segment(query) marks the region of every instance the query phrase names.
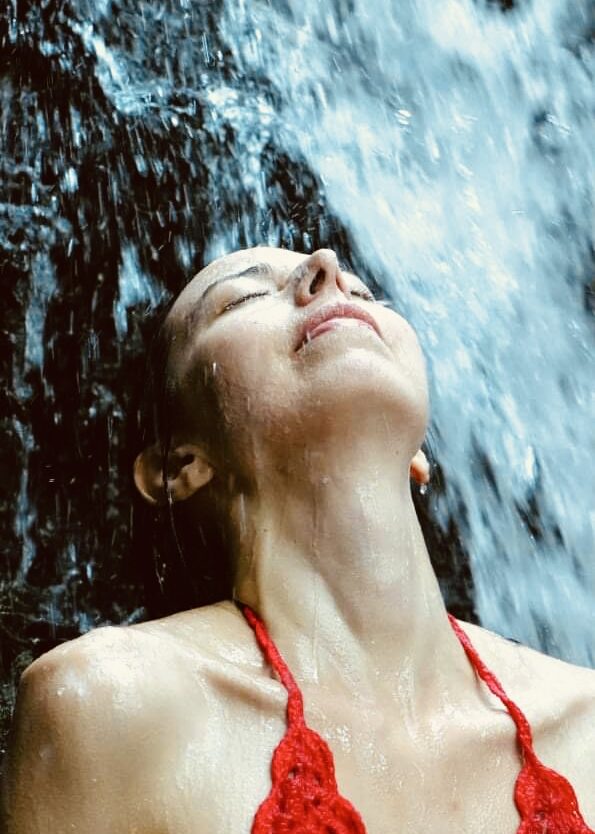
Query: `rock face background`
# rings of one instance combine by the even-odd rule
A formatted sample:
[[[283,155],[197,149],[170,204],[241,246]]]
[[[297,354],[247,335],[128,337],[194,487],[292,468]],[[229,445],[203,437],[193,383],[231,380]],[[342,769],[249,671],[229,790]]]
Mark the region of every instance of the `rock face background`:
[[[308,251],[330,245],[379,291],[387,294],[413,320],[428,355],[434,398],[441,402],[428,437],[435,470],[431,491],[415,498],[450,610],[582,663],[594,662],[592,535],[592,477],[586,464],[593,447],[588,411],[593,365],[589,169],[593,161],[587,140],[589,43],[587,5],[548,2],[538,13],[527,5],[451,2],[448,16],[436,22],[423,2],[361,4],[336,0],[317,10],[310,2],[246,5],[218,2],[18,2],[6,7],[0,20],[0,217],[2,428],[0,467],[0,608],[2,733],[6,733],[20,671],[42,652],[97,625],[159,616],[206,600],[199,582],[194,596],[179,565],[170,567],[163,593],[143,536],[134,534],[130,465],[138,449],[138,417],[148,345],[159,312],[206,260],[222,251],[262,242]],[[448,27],[454,19],[464,32],[475,25],[486,48],[466,52]],[[571,600],[574,611],[561,630],[553,628],[556,611]],[[557,55],[560,78],[543,69]],[[449,110],[451,90],[459,95],[460,105]],[[506,190],[502,171],[520,191]]]

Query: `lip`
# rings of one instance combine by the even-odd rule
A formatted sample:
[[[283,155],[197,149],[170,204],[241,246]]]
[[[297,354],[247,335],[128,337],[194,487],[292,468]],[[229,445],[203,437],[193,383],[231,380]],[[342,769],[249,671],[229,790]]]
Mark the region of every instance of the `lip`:
[[[295,351],[299,351],[307,341],[316,337],[316,330],[325,323],[333,319],[338,319],[345,318],[358,320],[371,327],[381,339],[382,337],[378,325],[373,317],[368,313],[356,305],[345,303],[334,303],[336,304],[325,305],[317,310],[302,323],[297,344]],[[323,328],[320,333],[326,332],[327,328]]]

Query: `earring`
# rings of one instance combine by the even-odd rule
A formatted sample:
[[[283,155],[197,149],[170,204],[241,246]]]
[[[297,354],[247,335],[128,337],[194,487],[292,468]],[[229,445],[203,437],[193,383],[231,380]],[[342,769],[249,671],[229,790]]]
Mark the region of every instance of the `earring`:
[[[415,455],[410,464],[410,477],[414,479],[419,486],[423,495],[427,489],[427,485],[430,479],[430,467],[427,459],[423,451],[420,449]]]

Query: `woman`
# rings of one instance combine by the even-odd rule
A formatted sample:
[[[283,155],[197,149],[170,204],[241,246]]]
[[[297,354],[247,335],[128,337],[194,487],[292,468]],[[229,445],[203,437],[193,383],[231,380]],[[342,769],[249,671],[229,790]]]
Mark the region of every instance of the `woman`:
[[[310,256],[260,247],[221,258],[199,273],[180,295],[166,319],[169,435],[146,449],[135,462],[135,482],[146,500],[155,504],[184,502],[190,516],[206,504],[223,526],[234,579],[234,599],[126,628],[104,627],[42,656],[23,675],[3,799],[7,834],[116,834],[313,832],[538,834],[586,834],[595,822],[595,674],[510,643],[479,628],[448,621],[411,500],[409,476],[425,483],[429,470],[420,449],[428,416],[424,362],[413,330],[396,312],[376,303],[360,279],[341,271],[333,251],[321,250]],[[478,658],[466,635],[510,696],[510,702]]]

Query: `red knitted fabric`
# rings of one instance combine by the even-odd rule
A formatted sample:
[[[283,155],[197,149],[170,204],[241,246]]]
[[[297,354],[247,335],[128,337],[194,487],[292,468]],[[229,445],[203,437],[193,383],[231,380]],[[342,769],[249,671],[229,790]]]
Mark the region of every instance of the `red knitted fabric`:
[[[367,834],[361,817],[352,805],[338,793],[332,754],[326,742],[305,724],[302,695],[291,673],[268,634],[262,620],[246,605],[241,608],[253,630],[266,659],[276,672],[288,692],[287,711],[288,730],[274,753],[271,767],[272,787],[269,795],[259,807],[251,829],[252,834]]]
[[[332,754],[326,742],[305,724],[302,695],[291,673],[270,637],[262,620],[248,606],[242,605],[242,610],[267,660],[279,677],[288,692],[287,711],[288,730],[274,752],[271,767],[272,789],[257,811],[251,830],[252,834],[367,834],[361,816],[350,803],[338,793]],[[514,797],[521,819],[517,834],[595,834],[586,824],[580,814],[574,790],[566,779],[540,762],[533,749],[531,729],[523,713],[506,694],[498,680],[484,665],[465,632],[449,614],[450,623],[477,674],[503,703],[515,723],[523,765],[516,782]]]
[[[469,638],[453,617],[449,615],[451,625],[476,672],[493,694],[501,700],[515,723],[517,731],[517,739],[523,762],[522,768],[516,780],[514,798],[522,821],[516,834],[595,834],[587,825],[579,812],[577,798],[571,785],[564,777],[541,763],[534,752],[531,728],[523,712],[507,695],[495,675],[486,667],[473,646]]]

